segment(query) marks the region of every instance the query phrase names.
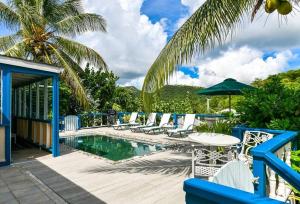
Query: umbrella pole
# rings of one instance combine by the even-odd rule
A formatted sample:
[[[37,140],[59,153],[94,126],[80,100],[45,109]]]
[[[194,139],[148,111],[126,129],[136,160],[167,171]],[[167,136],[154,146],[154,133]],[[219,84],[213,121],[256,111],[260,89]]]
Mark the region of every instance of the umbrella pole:
[[[231,112],[231,95],[229,95],[229,112]]]

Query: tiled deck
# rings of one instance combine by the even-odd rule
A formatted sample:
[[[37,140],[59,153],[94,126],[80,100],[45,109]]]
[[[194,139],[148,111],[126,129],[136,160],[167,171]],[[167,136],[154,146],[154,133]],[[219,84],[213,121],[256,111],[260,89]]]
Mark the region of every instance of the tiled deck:
[[[184,203],[183,181],[190,175],[190,165],[191,155],[183,153],[167,151],[118,163],[113,163],[96,156],[91,156],[79,151],[72,152],[62,152],[62,156],[53,159],[50,155],[45,155],[30,161],[14,164],[14,167],[4,168],[0,168],[0,176],[1,180],[0,203],[26,203],[80,203],[117,203],[127,204],[142,203],[157,203],[168,204],[166,203],[179,204]]]
[[[21,169],[17,167],[7,167],[5,168],[0,168],[0,203],[12,204],[15,203],[26,203],[30,204],[35,203],[67,203],[46,186],[42,183],[34,176],[29,172]]]

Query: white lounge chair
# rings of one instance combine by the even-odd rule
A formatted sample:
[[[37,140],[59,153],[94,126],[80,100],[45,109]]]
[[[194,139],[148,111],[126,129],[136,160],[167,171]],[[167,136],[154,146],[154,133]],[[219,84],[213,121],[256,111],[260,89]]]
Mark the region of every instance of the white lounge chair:
[[[137,112],[133,112],[132,111],[131,116],[128,123],[124,123],[111,126],[116,130],[119,130],[130,127],[131,126],[139,125],[140,124],[136,122],[136,121],[138,114]]]
[[[146,123],[145,125],[142,125],[130,127],[130,130],[133,132],[138,132],[142,131],[143,128],[151,127],[154,126],[156,118],[156,113],[150,113]]]
[[[187,114],[185,115],[184,124],[182,128],[180,128],[169,130],[167,131],[167,135],[171,137],[175,135],[178,135],[179,133],[180,136],[188,134],[193,132],[193,128],[195,120],[195,114]]]
[[[171,115],[172,114],[166,113],[168,114],[163,114],[163,115],[160,122],[159,126],[148,127],[141,129],[145,132],[144,133],[148,134],[152,133],[153,134],[159,132],[163,132],[165,128],[170,128],[171,126],[170,127],[169,122]]]

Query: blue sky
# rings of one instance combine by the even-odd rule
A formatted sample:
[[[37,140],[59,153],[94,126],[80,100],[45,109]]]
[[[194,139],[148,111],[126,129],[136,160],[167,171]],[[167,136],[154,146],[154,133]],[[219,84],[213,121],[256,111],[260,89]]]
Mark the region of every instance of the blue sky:
[[[165,26],[168,37],[169,38],[172,36],[176,28],[175,27],[177,22],[182,18],[188,15],[189,13],[189,8],[186,6],[182,5],[180,0],[145,0],[141,8],[141,13],[147,15],[152,23],[160,22],[161,20],[165,20],[166,25]]]

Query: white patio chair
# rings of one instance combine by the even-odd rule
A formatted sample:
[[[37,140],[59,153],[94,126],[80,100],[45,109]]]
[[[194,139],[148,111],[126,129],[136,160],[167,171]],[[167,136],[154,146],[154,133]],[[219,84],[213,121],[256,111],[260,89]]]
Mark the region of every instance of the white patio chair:
[[[64,123],[65,127],[64,130],[67,131],[77,131],[79,128],[78,124],[79,118],[78,116],[74,115],[68,115],[70,116],[66,116],[64,119]]]
[[[140,124],[136,122],[136,121],[138,114],[137,112],[133,112],[132,111],[131,116],[128,123],[124,123],[111,126],[116,130],[119,130],[130,127],[131,126],[139,125]]]
[[[180,128],[169,130],[167,131],[167,135],[171,137],[175,135],[178,135],[179,133],[180,136],[188,134],[193,132],[193,128],[195,120],[195,114],[186,114],[185,116],[184,123],[182,128]]]
[[[138,132],[142,131],[143,128],[151,127],[154,126],[156,119],[156,113],[150,113],[146,123],[145,125],[142,125],[130,127],[130,130],[133,132]]]
[[[238,157],[238,158],[246,164],[250,166],[251,166],[253,162],[253,158],[251,154],[250,155],[250,150],[260,144],[264,142],[273,138],[273,134],[268,133],[260,131],[245,131],[243,140],[241,145],[241,151]]]
[[[220,168],[229,162],[235,159],[235,152],[233,148],[229,147],[222,147],[222,148],[207,146],[198,146],[193,148],[192,155],[192,176],[195,177],[199,177],[209,179],[207,180],[211,179]]]
[[[153,133],[151,134],[162,132],[167,128],[174,127],[169,125],[169,122],[171,115],[172,114],[166,113],[162,116],[159,126],[147,127],[142,129],[146,134],[150,134]]]

